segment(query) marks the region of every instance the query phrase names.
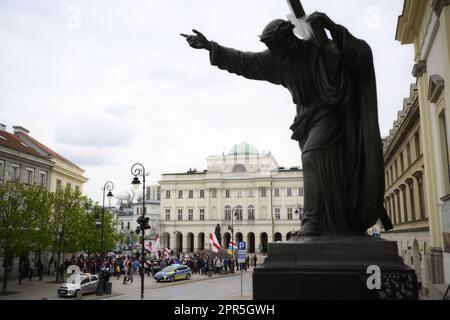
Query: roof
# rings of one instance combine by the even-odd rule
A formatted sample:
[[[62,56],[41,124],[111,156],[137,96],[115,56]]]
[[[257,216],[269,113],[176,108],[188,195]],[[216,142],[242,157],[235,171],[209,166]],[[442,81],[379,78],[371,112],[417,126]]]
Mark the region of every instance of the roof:
[[[7,148],[12,149],[16,151],[26,153],[26,154],[41,158],[42,159],[48,160],[48,159],[39,154],[36,150],[27,145],[16,136],[13,134],[9,133],[5,131],[0,131],[0,146],[3,146]]]
[[[38,141],[29,135],[23,132],[19,133],[23,135],[44,152],[48,154],[48,155],[58,159],[82,171],[85,171],[82,169],[72,162],[63,157],[48,147]]]
[[[248,143],[244,142],[235,145],[229,150],[228,155],[257,155],[260,153],[259,152],[255,147]]]

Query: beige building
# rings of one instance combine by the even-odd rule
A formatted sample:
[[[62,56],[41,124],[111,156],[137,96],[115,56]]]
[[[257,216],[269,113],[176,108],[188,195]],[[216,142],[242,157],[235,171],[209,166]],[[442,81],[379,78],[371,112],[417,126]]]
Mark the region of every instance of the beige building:
[[[424,173],[423,177],[424,193],[424,207],[429,220],[430,240],[427,257],[431,279],[430,289],[442,289],[450,282],[450,181],[449,134],[450,80],[450,2],[446,0],[405,0],[403,13],[399,18],[397,29],[396,39],[403,44],[414,44],[415,57],[413,73],[417,80],[418,101],[420,112],[421,143],[423,150]]]
[[[427,253],[430,245],[429,212],[425,210],[425,197],[423,180],[424,172],[423,149],[421,145],[421,139],[420,118],[417,85],[411,85],[410,97],[404,100],[402,112],[400,111],[389,136],[384,142],[384,155],[386,188],[385,197],[385,207],[394,226],[394,230],[383,234],[384,239],[397,241],[400,255],[408,266],[416,270],[418,280],[424,294],[428,293],[429,288],[428,277]]]
[[[85,171],[73,163],[52,150],[29,135],[30,132],[26,129],[19,126],[13,127],[15,136],[16,136],[27,145],[28,145],[44,157],[45,157],[55,164],[54,165],[50,174],[50,180],[49,191],[54,192],[68,186],[83,193],[83,186],[88,180],[84,175]]]
[[[225,155],[208,157],[206,171],[191,170],[186,173],[164,174],[161,181],[161,246],[170,248],[176,252],[191,252],[209,248],[209,234],[219,225],[221,229],[222,247],[227,248],[232,236],[231,228],[234,228],[233,241],[246,241],[249,253],[267,252],[269,242],[284,241],[290,238],[292,232],[300,229],[299,217],[295,209],[295,205],[303,205],[303,171],[298,168],[281,168],[271,153],[260,153],[252,146],[246,143],[236,145]]]

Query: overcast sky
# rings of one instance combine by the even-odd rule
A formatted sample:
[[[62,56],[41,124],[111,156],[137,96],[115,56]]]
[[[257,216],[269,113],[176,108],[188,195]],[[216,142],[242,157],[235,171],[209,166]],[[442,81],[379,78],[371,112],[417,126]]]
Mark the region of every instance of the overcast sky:
[[[89,181],[85,187],[86,194],[101,203],[103,183],[111,179],[115,184],[115,195],[129,189],[132,178],[130,168],[136,162],[141,162],[151,174],[147,183],[159,182],[162,173],[183,172],[191,168],[206,169],[206,157],[225,153],[236,143],[248,141],[261,151],[271,151],[281,166],[297,166],[301,164],[298,144],[290,139],[290,126],[295,116],[295,107],[287,89],[267,83],[247,80],[209,66],[208,52],[192,50],[178,33],[190,33],[192,28],[202,31],[207,37],[223,45],[247,51],[260,51],[266,49],[258,38],[266,24],[275,18],[285,18],[288,13],[287,1],[263,0],[120,0],[0,0],[0,120],[11,132],[14,125],[21,125],[31,131],[31,135],[85,169]],[[373,49],[377,75],[381,134],[388,134],[412,82],[413,50],[411,46],[402,46],[395,39],[397,20],[402,11],[403,0],[302,0],[305,10],[326,12],[334,21],[347,27],[354,35],[367,41]]]

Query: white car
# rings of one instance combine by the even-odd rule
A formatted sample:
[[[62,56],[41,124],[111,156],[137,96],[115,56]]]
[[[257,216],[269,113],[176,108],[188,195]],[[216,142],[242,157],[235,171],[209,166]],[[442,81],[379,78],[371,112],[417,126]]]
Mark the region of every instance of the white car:
[[[87,273],[82,273],[80,274],[74,274],[69,277],[66,282],[61,285],[58,289],[58,295],[68,297],[79,297],[85,294],[90,293],[96,292],[97,286],[100,278],[96,275],[92,275]]]

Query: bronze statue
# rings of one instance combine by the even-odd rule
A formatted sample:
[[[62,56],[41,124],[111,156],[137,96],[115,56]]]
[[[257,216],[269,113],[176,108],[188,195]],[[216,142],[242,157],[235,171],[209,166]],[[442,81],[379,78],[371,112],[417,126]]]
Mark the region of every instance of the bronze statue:
[[[378,121],[376,83],[371,49],[367,43],[352,36],[346,28],[333,22],[326,14],[315,12],[305,20],[317,27],[318,23],[329,31],[332,37],[324,42],[302,40],[293,33],[294,26],[290,21],[274,20],[265,27],[260,39],[269,48],[261,52],[244,52],[224,47],[213,41],[209,41],[202,33],[194,30],[195,35],[183,35],[192,48],[209,50],[211,65],[249,79],[267,81],[287,88],[291,93],[297,109],[297,115],[291,128],[293,132],[292,139],[298,141],[301,149],[304,174],[305,200],[302,227],[296,236],[353,235],[364,235],[380,218],[386,230],[393,229],[383,205],[385,181],[381,139]]]

